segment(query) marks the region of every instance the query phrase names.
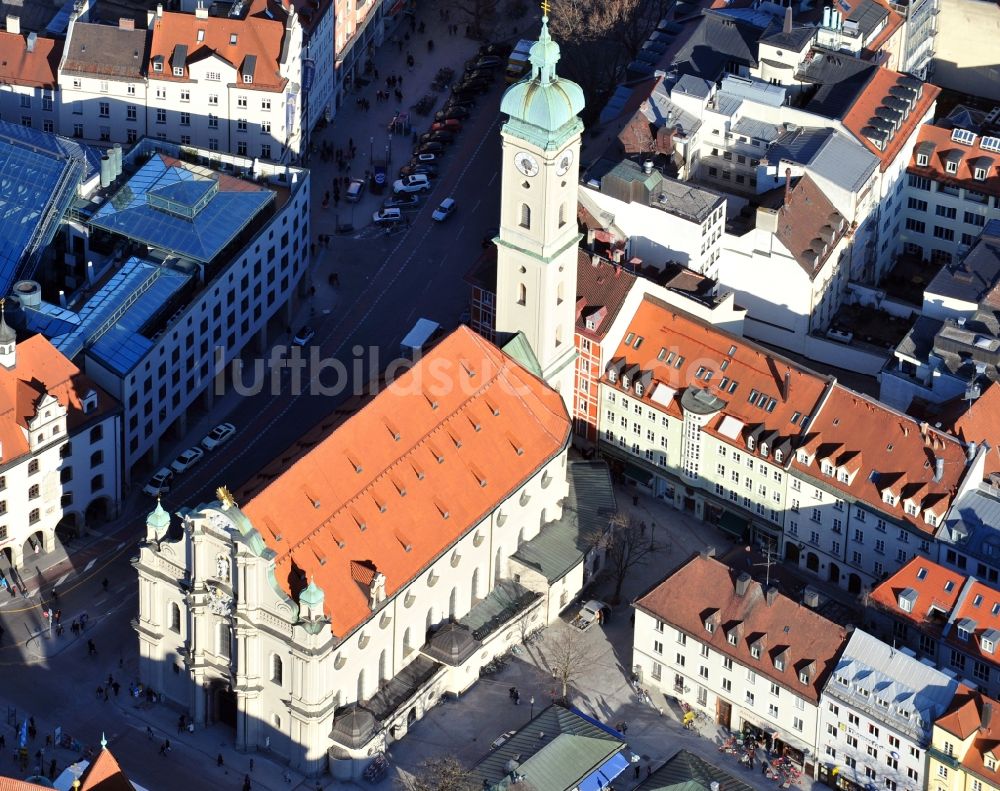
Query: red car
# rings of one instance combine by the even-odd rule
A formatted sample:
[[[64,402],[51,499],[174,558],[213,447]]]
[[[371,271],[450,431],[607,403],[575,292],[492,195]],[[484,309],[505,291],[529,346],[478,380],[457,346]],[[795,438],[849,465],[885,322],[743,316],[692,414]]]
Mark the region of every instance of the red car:
[[[431,127],[431,132],[443,130],[453,132],[458,132],[461,128],[461,122],[456,119],[446,119],[435,122]]]

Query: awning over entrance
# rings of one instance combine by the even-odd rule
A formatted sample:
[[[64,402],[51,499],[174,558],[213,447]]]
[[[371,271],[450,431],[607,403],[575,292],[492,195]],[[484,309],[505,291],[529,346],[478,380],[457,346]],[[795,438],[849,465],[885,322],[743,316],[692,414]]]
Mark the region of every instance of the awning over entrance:
[[[580,782],[578,786],[578,791],[601,791],[606,788],[623,772],[629,767],[629,761],[619,752],[614,755],[603,765]]]
[[[650,486],[653,479],[653,475],[637,465],[629,463],[625,463],[623,470],[624,475],[629,478],[644,486]]]
[[[742,537],[746,532],[749,526],[750,521],[730,511],[725,511],[722,516],[718,524],[719,528],[738,537]]]

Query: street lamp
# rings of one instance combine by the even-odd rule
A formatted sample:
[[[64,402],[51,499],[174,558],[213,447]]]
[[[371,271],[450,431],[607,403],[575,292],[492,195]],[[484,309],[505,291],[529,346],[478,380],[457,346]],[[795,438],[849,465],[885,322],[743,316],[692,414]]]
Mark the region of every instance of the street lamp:
[[[535,703],[535,699],[533,695],[532,695],[529,700],[530,706],[530,711],[529,720],[533,719],[533,708]]]
[[[374,136],[370,137],[370,150],[369,159],[370,163],[373,162],[374,156],[373,154]]]

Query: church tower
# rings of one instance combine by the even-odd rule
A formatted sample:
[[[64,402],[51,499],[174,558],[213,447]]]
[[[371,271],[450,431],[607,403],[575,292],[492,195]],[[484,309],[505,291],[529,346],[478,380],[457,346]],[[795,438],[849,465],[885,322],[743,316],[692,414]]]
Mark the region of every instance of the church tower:
[[[509,117],[502,129],[502,189],[497,276],[496,331],[524,333],[540,366],[543,378],[560,393],[572,414],[574,371],[578,233],[577,222],[579,151],[583,125],[578,116],[584,105],[583,91],[577,84],[558,77],[555,68],[560,56],[559,45],[550,38],[547,16],[543,16],[540,37],[530,50],[531,76],[507,89],[500,110]]]

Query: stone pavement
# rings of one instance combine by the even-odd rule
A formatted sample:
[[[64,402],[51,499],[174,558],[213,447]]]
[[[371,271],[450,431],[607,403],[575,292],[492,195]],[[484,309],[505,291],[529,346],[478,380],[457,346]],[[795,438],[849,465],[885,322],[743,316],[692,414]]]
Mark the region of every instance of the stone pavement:
[[[651,704],[640,703],[628,681],[632,664],[632,634],[630,601],[705,546],[716,546],[720,552],[734,545],[727,535],[656,498],[639,495],[637,505],[633,505],[633,490],[617,485],[616,492],[620,509],[654,526],[655,550],[649,563],[636,569],[624,583],[621,600],[602,629],[591,629],[583,635],[596,654],[587,672],[572,682],[569,699],[574,706],[612,727],[623,721],[627,723],[626,739],[632,752],[640,757],[640,779],[645,777],[647,766],[654,770],[680,749],[687,749],[761,791],[774,791],[778,784],[738,764],[734,755],[718,753],[722,730],[710,724],[695,732],[680,726],[681,713],[674,700],[653,692]],[[543,642],[523,647],[522,652],[505,670],[474,685],[458,702],[441,703],[413,727],[404,740],[391,746],[389,754],[396,776],[417,772],[421,761],[434,755],[451,754],[467,765],[475,764],[490,748],[491,741],[507,730],[520,727],[559,694],[546,664],[546,647],[558,643],[560,633],[572,628],[563,620],[546,629]],[[638,786],[630,769],[614,785],[620,791]],[[605,580],[586,596],[606,599],[613,586]],[[807,791],[820,787],[818,781],[803,777],[795,787]],[[520,705],[514,707],[508,697],[508,688],[515,685],[521,693]]]

